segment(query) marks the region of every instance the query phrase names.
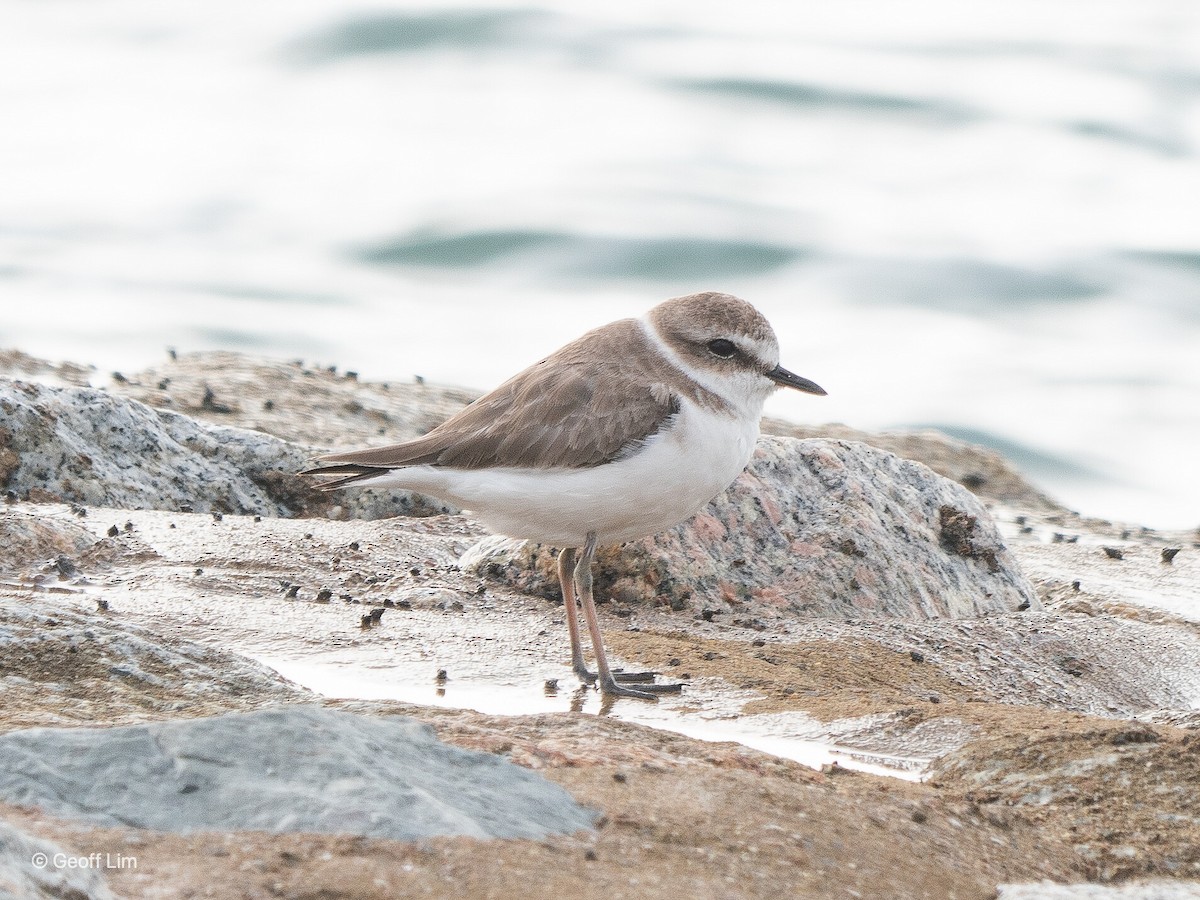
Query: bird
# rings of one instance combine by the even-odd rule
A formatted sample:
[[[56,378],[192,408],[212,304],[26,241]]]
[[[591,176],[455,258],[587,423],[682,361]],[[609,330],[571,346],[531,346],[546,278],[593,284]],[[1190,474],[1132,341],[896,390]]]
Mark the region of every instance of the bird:
[[[494,533],[558,548],[557,566],[575,674],[607,696],[651,699],[682,686],[654,683],[655,673],[614,672],[608,662],[594,602],[592,570],[596,549],[653,535],[688,519],[728,488],[752,459],[765,399],[781,386],[819,396],[827,393],[819,385],[780,366],[779,342],[768,320],[750,303],[727,293],[711,291],[668,299],[638,318],[626,318],[595,328],[509,379],[423,436],[391,446],[321,455],[299,475],[319,478],[319,489],[332,490],[353,486],[412,490],[461,507]],[[582,608],[597,672],[586,667],[576,602]]]

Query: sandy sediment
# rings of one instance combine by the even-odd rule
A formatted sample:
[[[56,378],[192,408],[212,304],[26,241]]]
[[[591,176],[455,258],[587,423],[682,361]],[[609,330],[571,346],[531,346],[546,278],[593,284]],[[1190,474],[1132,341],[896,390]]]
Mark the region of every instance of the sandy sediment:
[[[300,504],[308,517],[288,518],[282,509],[188,512],[164,503],[136,509],[82,503],[62,490],[61,470],[35,485],[12,436],[0,440],[0,467],[10,494],[0,513],[0,729],[158,722],[312,702],[364,714],[413,716],[450,744],[503,756],[550,779],[602,816],[595,830],[533,840],[479,841],[455,836],[406,841],[333,835],[206,831],[184,834],[127,827],[90,827],[19,804],[0,805],[0,818],[30,841],[48,841],[81,857],[96,852],[137,858],[137,865],[107,869],[79,895],[392,897],[402,895],[639,896],[992,897],[1002,883],[1114,883],[1161,877],[1183,890],[1200,871],[1200,769],[1194,728],[1200,703],[1200,568],[1194,534],[1168,534],[1076,517],[1030,487],[996,454],[926,434],[862,438],[875,447],[906,452],[970,489],[1034,601],[976,610],[974,615],[784,614],[769,593],[730,599],[702,582],[685,603],[660,603],[638,591],[620,592],[600,607],[609,648],[626,664],[652,668],[688,685],[681,699],[659,705],[672,722],[719,723],[761,738],[780,724],[871,758],[904,757],[928,769],[921,783],[834,768],[818,770],[735,743],[702,741],[602,712],[593,693],[576,694],[567,669],[561,604],[493,570],[463,568],[458,560],[487,535],[460,514],[356,520],[348,503]],[[187,417],[201,440],[213,428],[253,431],[297,453],[412,437],[472,397],[426,385],[372,385],[327,369],[208,355],[184,357],[104,385],[108,397]],[[257,660],[355,671],[380,690],[353,700],[322,699]],[[50,367],[11,353],[4,364],[27,391],[83,389],[81,367]],[[507,716],[453,708],[480,685],[502,698]],[[966,556],[962,564],[989,570],[986,558]]]

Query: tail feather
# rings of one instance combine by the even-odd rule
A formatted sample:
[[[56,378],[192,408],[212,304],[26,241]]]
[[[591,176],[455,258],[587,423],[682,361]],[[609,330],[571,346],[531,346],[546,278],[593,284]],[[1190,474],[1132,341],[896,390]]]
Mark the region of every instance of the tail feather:
[[[321,482],[315,486],[322,491],[330,491],[373,477],[389,472],[389,467],[369,466],[358,464],[346,464],[320,465],[298,472],[300,476],[312,477],[317,476],[344,476]]]

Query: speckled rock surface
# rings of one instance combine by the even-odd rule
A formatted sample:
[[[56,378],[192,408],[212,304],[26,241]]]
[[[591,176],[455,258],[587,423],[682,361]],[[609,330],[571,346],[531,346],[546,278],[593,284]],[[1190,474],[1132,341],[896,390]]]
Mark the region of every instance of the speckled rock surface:
[[[402,717],[375,717],[311,706],[290,706],[247,713],[106,729],[31,729],[0,735],[0,800],[38,806],[51,813],[105,826],[128,825],[166,831],[233,829],[354,834],[408,840],[439,835],[463,835],[481,838],[539,837],[591,828],[595,818],[562,788],[495,755],[464,750],[439,742],[430,727]]]
[[[762,437],[751,465],[726,492],[690,521],[658,535],[599,552],[596,568],[598,595],[623,603],[660,603],[672,606],[757,619],[796,615],[843,619],[885,617],[916,619],[977,616],[1040,607],[1037,597],[1002,540],[990,515],[968,490],[921,465],[857,442]],[[463,564],[484,576],[518,585],[523,590],[552,597],[558,588],[551,548],[491,541],[467,554]]]
[[[0,900],[111,900],[115,896],[106,885],[103,876],[92,868],[73,868],[55,865],[54,860],[78,859],[79,855],[49,841],[27,834],[6,822],[0,820]]]
[[[257,431],[199,421],[176,412],[155,409],[108,392],[84,387],[55,387],[0,378],[0,488],[36,500],[60,500],[78,504],[143,509],[251,514],[270,516],[325,515],[375,518],[401,514],[431,514],[451,508],[404,492],[361,491],[338,497],[319,493],[294,473],[305,467],[314,451]]]

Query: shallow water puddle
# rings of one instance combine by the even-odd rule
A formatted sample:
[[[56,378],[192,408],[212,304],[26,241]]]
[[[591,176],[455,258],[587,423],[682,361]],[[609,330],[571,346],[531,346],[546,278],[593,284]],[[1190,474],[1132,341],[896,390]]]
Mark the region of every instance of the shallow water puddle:
[[[570,711],[593,713],[714,742],[734,742],[818,769],[835,764],[849,769],[917,781],[923,776],[930,759],[874,753],[843,746],[819,738],[827,727],[801,712],[746,717],[738,712],[754,695],[719,684],[689,683],[681,695],[652,701],[625,699],[606,702],[596,690],[580,687],[565,666],[559,688],[533,689],[528,685],[490,679],[452,679],[440,684],[406,666],[364,667],[341,661],[257,656],[257,660],[298,684],[330,698],[368,700],[396,700],[415,704],[468,709],[491,715],[524,715]]]

